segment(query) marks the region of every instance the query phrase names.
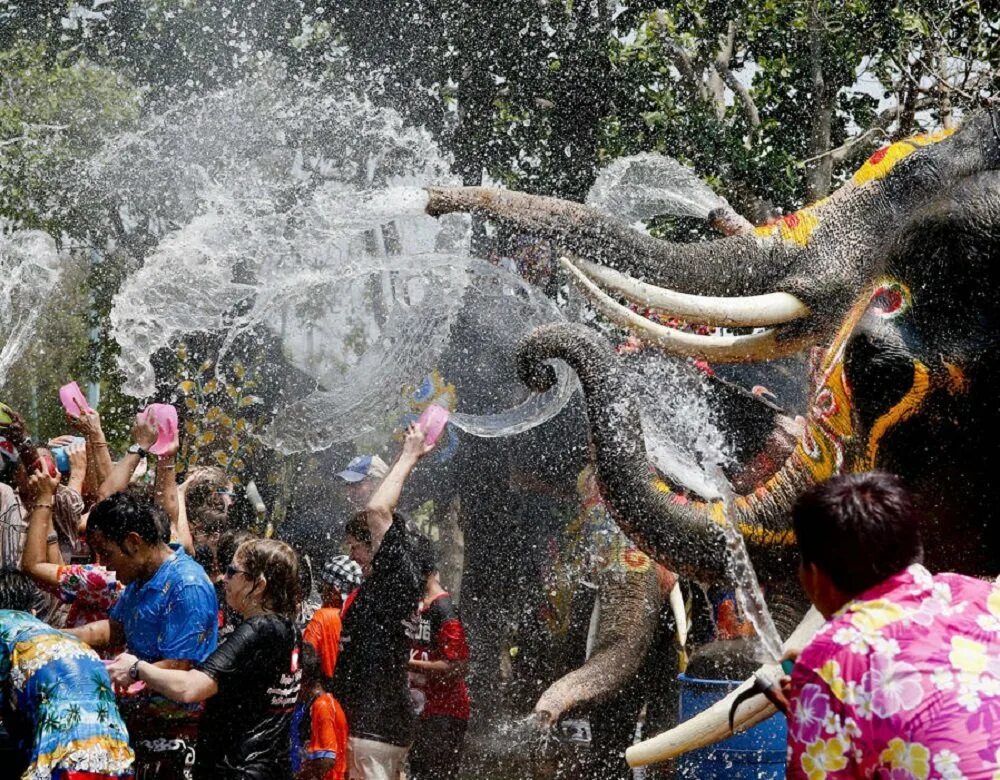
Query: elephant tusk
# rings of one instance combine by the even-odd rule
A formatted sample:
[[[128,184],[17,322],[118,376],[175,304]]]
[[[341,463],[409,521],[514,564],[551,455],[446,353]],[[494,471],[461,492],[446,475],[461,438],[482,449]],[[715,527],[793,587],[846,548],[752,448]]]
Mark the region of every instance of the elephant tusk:
[[[728,720],[729,713],[732,703],[740,694],[753,686],[755,678],[752,677],[723,699],[701,713],[670,730],[632,746],[626,750],[626,761],[632,768],[669,760],[689,751],[708,746],[731,736]],[[738,708],[734,721],[734,731],[741,731],[756,725],[775,714],[776,708],[761,695],[748,700]],[[784,649],[799,649],[805,646],[824,623],[824,619],[814,608],[810,608],[799,625],[784,644]],[[776,679],[783,674],[779,665],[772,664],[762,667],[760,671]]]
[[[634,303],[660,310],[667,314],[698,324],[745,327],[777,325],[803,318],[811,313],[809,308],[791,293],[777,292],[754,296],[716,297],[687,294],[648,284],[620,272],[580,258],[564,259],[588,278],[605,289],[618,294]]]
[[[565,257],[560,261],[570,274],[573,280],[608,319],[622,327],[632,331],[645,342],[658,347],[669,353],[690,357],[702,358],[718,363],[746,362],[771,359],[799,352],[811,343],[812,339],[805,337],[780,341],[776,338],[777,332],[774,328],[753,334],[737,336],[707,336],[685,332],[652,322],[615,301]]]

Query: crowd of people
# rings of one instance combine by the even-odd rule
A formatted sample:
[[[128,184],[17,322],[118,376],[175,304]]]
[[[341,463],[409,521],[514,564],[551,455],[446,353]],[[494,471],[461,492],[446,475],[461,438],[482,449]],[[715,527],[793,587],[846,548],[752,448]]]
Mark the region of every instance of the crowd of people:
[[[316,567],[320,605],[305,609],[299,553],[288,543],[233,527],[227,516],[234,485],[220,469],[193,469],[177,484],[176,441],[150,454],[162,434],[148,418],[138,417],[129,449],[114,461],[95,411],[67,415],[74,432],[37,446],[17,413],[0,404],[0,701],[3,774],[33,780],[292,778],[299,780],[435,780],[458,777],[470,710],[465,678],[470,652],[456,607],[439,578],[432,544],[397,511],[404,483],[430,448],[420,427],[411,424],[392,467],[373,454],[357,457],[338,476],[355,511],[343,524],[343,550]],[[828,622],[795,658],[793,671],[773,694],[788,714],[788,778],[986,778],[1000,775],[1000,583],[924,569],[918,515],[900,481],[883,473],[841,476],[807,489],[792,508],[803,591]],[[155,456],[150,480],[139,478]]]
[[[308,609],[299,551],[276,538],[263,538],[228,521],[234,484],[219,468],[194,468],[177,484],[177,441],[151,452],[162,433],[148,417],[138,416],[127,451],[113,459],[97,413],[84,408],[66,418],[73,431],[37,446],[17,413],[0,403],[0,706],[0,756],[7,776],[44,780],[263,778],[399,780],[458,777],[470,707],[465,677],[469,653],[462,623],[438,577],[433,545],[396,510],[404,484],[417,462],[431,450],[420,427],[410,426],[393,467],[373,455],[357,457],[338,475],[356,514],[342,522],[346,555],[334,555],[317,567],[320,607]]]

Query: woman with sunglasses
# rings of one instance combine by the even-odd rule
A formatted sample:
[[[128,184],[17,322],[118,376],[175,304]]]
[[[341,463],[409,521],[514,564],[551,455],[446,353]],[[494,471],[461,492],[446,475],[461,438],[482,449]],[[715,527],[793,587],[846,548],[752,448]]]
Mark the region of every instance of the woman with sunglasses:
[[[194,669],[186,671],[159,668],[127,654],[120,655],[109,670],[115,683],[124,686],[139,680],[163,696],[184,703],[207,701],[206,708],[201,718],[195,778],[269,778],[290,776],[289,731],[302,677],[297,663],[302,640],[295,622],[298,603],[298,565],[296,553],[285,543],[270,539],[255,539],[242,543],[225,572],[225,600],[244,619],[225,643]]]

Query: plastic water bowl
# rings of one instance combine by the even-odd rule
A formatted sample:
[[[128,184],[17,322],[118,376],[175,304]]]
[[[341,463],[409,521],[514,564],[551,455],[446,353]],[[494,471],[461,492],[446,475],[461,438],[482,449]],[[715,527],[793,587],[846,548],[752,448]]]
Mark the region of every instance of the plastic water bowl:
[[[766,721],[714,745],[686,753],[677,759],[677,777],[693,780],[709,780],[716,778],[730,780],[783,780],[785,776],[786,738],[786,718],[779,713]],[[743,681],[713,680],[693,678],[681,673],[678,678],[680,683],[680,721],[686,720],[711,706],[741,685]]]
[[[417,421],[417,425],[421,427],[425,433],[425,440],[426,444],[433,446],[441,434],[448,420],[449,414],[448,410],[441,406],[432,404],[425,408]]]

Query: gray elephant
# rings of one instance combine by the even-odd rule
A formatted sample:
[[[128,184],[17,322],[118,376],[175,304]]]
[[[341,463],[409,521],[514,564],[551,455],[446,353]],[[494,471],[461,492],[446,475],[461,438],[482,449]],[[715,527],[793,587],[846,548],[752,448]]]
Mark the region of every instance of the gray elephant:
[[[616,359],[607,342],[596,330],[568,324],[541,326],[522,344],[517,365],[525,383],[540,390],[552,383],[551,369],[543,361],[557,357],[570,362],[582,381],[603,496],[622,530],[656,560],[684,575],[710,582],[727,576],[723,524],[735,525],[744,539],[762,582],[773,583],[775,623],[786,636],[802,613],[805,601],[794,583],[796,556],[787,510],[805,487],[843,472],[880,468],[902,475],[925,508],[926,563],[932,568],[995,576],[1000,571],[1000,482],[995,478],[1000,407],[995,402],[1000,306],[994,293],[1000,247],[1000,118],[993,108],[968,118],[958,131],[921,136],[880,149],[837,193],[776,223],[709,242],[677,245],[640,234],[609,217],[576,203],[480,188],[430,189],[428,213],[477,212],[514,223],[560,244],[566,252],[563,265],[574,280],[608,318],[657,348],[718,362],[763,361],[813,348],[806,397],[810,400],[799,438],[778,449],[774,473],[758,474],[753,487],[726,504],[689,497],[648,465],[637,408],[623,397]],[[685,333],[642,317],[628,303],[693,322],[744,329],[740,336]]]

